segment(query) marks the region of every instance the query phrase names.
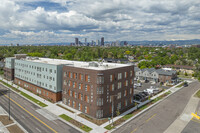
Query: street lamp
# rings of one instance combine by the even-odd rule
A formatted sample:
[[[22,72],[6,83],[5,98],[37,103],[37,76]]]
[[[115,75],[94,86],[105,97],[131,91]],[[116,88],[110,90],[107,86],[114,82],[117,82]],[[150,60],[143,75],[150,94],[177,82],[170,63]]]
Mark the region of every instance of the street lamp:
[[[9,105],[8,103],[9,107],[9,121],[10,119],[10,87],[8,87],[9,99]],[[8,77],[8,73],[6,73],[6,77]],[[7,85],[8,83],[8,78],[6,79],[7,81]]]

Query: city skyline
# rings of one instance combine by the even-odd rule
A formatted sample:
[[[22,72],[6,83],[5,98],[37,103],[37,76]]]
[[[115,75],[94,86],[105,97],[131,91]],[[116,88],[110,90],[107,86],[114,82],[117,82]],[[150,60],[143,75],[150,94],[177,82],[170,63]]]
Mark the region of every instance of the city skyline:
[[[84,1],[78,0],[52,0],[48,1],[42,0],[37,0],[33,1],[29,0],[2,0],[0,18],[1,18],[0,25],[0,44],[25,44],[48,43],[70,42],[74,42],[74,38],[78,38],[83,41],[85,37],[89,40],[95,40],[102,37],[106,37],[106,41],[122,40],[127,41],[158,40],[181,40],[200,39],[200,23],[199,14],[200,2],[193,0],[188,1],[184,0],[180,1],[176,0],[170,1],[165,0],[161,2],[159,0],[151,1],[144,0],[140,1],[120,0],[114,0],[110,1],[102,0],[98,0],[92,1],[88,0]]]

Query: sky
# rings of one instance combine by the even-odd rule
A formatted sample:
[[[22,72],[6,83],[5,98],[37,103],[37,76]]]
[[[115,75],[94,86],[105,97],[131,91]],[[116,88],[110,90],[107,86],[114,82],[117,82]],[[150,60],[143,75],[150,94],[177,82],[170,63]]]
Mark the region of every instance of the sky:
[[[102,36],[107,41],[126,40],[124,41],[161,40],[181,40],[200,39],[200,0],[1,0],[0,9],[0,44],[26,44],[49,43],[74,42],[74,38],[78,37],[80,41],[84,41],[84,38],[88,38],[88,41],[100,39]]]

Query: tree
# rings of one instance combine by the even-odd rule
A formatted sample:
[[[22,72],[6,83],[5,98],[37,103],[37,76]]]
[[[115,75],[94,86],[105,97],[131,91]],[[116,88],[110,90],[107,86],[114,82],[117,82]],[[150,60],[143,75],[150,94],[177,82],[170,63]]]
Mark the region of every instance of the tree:
[[[187,72],[185,72],[185,76],[188,76]]]

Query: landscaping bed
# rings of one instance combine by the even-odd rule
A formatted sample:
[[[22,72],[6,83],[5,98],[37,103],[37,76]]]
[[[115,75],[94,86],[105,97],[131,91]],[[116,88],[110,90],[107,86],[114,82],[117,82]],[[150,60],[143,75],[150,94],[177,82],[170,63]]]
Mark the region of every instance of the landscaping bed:
[[[1,80],[0,81],[2,83],[13,90],[19,93],[21,91],[16,88],[5,82]]]
[[[88,116],[82,113],[77,116],[79,116],[97,125],[101,125],[106,122],[109,120],[107,118],[99,120],[100,119],[95,119]]]
[[[179,88],[183,86],[185,84],[183,83],[179,84],[181,85],[176,86],[176,88]]]
[[[9,117],[6,115],[0,115],[0,122],[3,123],[4,126],[14,123],[13,120],[10,119],[9,121]]]
[[[41,102],[38,100],[23,92],[20,92],[20,94],[32,101],[41,106],[42,107],[44,107],[49,106],[47,105],[42,102]]]
[[[196,97],[200,98],[200,90],[197,90],[199,91],[195,94],[195,98]]]
[[[171,93],[171,91],[169,91],[156,98],[150,102],[145,105],[144,105],[140,107],[136,110],[124,116],[113,123],[113,127],[112,124],[110,124],[105,127],[104,128],[108,130],[110,130],[114,128],[124,122],[129,119],[135,115],[148,107],[153,104],[165,97]]]
[[[72,113],[76,113],[75,112],[59,104],[55,104],[58,106]]]
[[[24,133],[24,131],[22,131],[16,124],[8,127],[7,128],[10,133]]]
[[[79,128],[86,132],[88,132],[92,130],[93,129],[79,122],[64,114],[58,116],[65,120],[69,122]]]

